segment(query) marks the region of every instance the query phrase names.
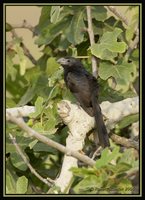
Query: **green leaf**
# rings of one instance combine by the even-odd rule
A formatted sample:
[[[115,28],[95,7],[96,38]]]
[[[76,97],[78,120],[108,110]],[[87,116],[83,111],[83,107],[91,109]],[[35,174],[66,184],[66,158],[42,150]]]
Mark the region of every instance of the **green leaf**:
[[[20,74],[22,77],[25,73],[28,63],[25,54],[24,56],[24,51],[23,50],[20,46],[20,44],[16,44],[14,48],[17,53],[18,57],[20,62],[19,61],[20,67]]]
[[[121,179],[119,183],[118,185],[117,183],[117,188],[119,193],[122,194],[132,194],[133,187],[130,180],[128,179]]]
[[[14,133],[13,134],[16,138],[16,140],[22,150],[23,150],[28,146],[30,142],[32,142],[33,139],[29,138],[30,137],[25,137],[21,134],[24,134],[19,131],[21,130],[17,130],[17,126],[10,127],[10,124],[7,129],[9,130],[7,130],[6,141],[6,153],[15,153],[16,151],[16,150],[15,146],[14,146],[9,138],[8,133],[10,132]]]
[[[63,70],[64,69],[60,68],[58,70],[51,75],[48,79],[49,83],[49,87],[55,87],[56,86],[56,82],[61,79],[62,79]]]
[[[84,12],[84,10],[81,10],[78,12],[73,16],[69,26],[67,28],[65,32],[66,36],[68,40],[68,41],[74,45],[78,44],[82,42],[84,38],[84,30],[85,26],[83,18]]]
[[[11,160],[13,165],[17,168],[23,171],[25,171],[27,169],[27,165],[26,165],[21,157],[18,153],[11,153]],[[26,155],[25,153],[25,156],[27,157],[28,161],[29,159]]]
[[[33,148],[34,151],[39,152],[47,152],[51,153],[56,154],[57,150],[51,147],[50,147],[47,145],[43,143],[37,142],[39,143],[35,144],[35,146]]]
[[[49,25],[50,21],[50,18],[51,6],[43,6],[41,12],[41,17],[40,15],[38,26],[37,24],[36,29],[37,33],[38,33],[42,32],[45,27]]]
[[[58,48],[60,51],[65,50],[69,47],[70,43],[67,39],[65,35],[63,34],[62,33],[59,43]]]
[[[11,108],[16,106],[16,104],[13,99],[6,97],[6,106],[7,108]]]
[[[99,44],[93,44],[90,49],[91,49],[92,54],[101,59],[106,60],[111,60],[118,55],[117,54],[117,53],[121,53],[125,52],[127,46],[125,42],[118,42],[117,39],[120,34],[122,31],[121,29],[117,28],[116,28],[111,32],[105,32],[101,38]]]
[[[34,83],[31,87],[30,85],[29,87],[22,97],[21,98],[17,105],[20,106],[22,106],[26,104],[30,101],[31,101],[34,96],[35,96],[36,92],[36,86]]]
[[[55,58],[52,57],[47,60],[46,74],[50,77],[58,70],[59,70],[60,65],[57,63]]]
[[[6,170],[6,194],[15,194],[16,192],[16,181],[14,177],[11,172],[7,169]]]
[[[87,176],[94,175],[95,174],[95,170],[92,168],[84,168],[86,167],[79,168],[73,167],[69,170],[71,170],[75,176],[79,176],[79,177],[83,178]]]
[[[27,192],[28,184],[28,179],[24,176],[22,176],[18,178],[16,185],[16,193],[19,194],[25,194]]]
[[[17,71],[14,66],[13,63],[12,58],[13,60],[14,54],[12,53],[7,53],[6,56],[6,77],[7,79],[8,75],[10,75],[13,82],[14,80],[15,82]]]
[[[123,93],[125,92],[129,89],[130,83],[132,83],[135,79],[137,75],[137,72],[136,67],[133,62],[131,63],[127,63],[126,61],[122,61],[122,63],[114,65],[111,65],[113,64],[102,62],[104,63],[100,63],[99,74],[99,75],[103,80],[107,80],[108,78],[113,77],[115,78],[116,84],[115,90],[119,91],[120,89]]]
[[[96,166],[95,164],[96,168],[100,168],[107,165],[108,164],[113,160],[115,161],[117,158],[121,156],[121,154],[119,152],[119,148],[117,145],[113,150],[112,152],[107,148],[102,151],[101,158],[100,159],[96,161]]]
[[[50,22],[55,24],[59,21],[59,17],[61,9],[60,8],[62,7],[58,6],[51,6],[50,18]]]
[[[134,155],[134,150],[132,149],[126,149],[125,151],[119,160],[118,163],[126,163],[132,166],[133,167],[134,167],[138,166],[139,168],[139,164],[137,160],[137,163]]]
[[[133,26],[129,26],[125,33],[126,39],[130,44],[131,39],[132,40],[134,33],[134,31],[135,27]]]
[[[127,116],[122,119],[117,125],[117,128],[122,129],[133,123],[138,121],[139,119],[139,115],[138,114],[134,114],[134,115]]]
[[[116,175],[124,173],[130,169],[131,169],[131,165],[130,165],[126,163],[120,162],[121,163],[117,163],[116,168],[116,172],[115,170]]]
[[[96,194],[98,190],[102,187],[103,183],[102,177],[100,176],[96,177],[98,176],[93,175],[89,175],[89,176],[85,178],[77,184],[74,188],[74,190],[76,194]]]
[[[36,118],[41,112],[43,108],[43,102],[44,102],[43,98],[39,96],[36,101],[35,104],[35,110],[36,108],[35,112],[30,114],[29,116],[33,118]]]
[[[34,130],[42,134],[44,134],[44,127],[42,123],[40,122],[36,122],[38,123],[35,123],[32,127]]]
[[[40,35],[38,39],[36,39],[35,43],[39,45],[41,45],[45,44],[45,45],[49,44],[59,35],[66,29],[67,29],[70,23],[70,18],[66,18],[68,17],[64,18],[64,19],[60,21],[55,24],[50,24],[42,30],[42,34]]]
[[[12,30],[14,28],[8,23],[6,23],[6,32],[8,32]]]
[[[107,17],[107,9],[103,6],[91,6],[91,10],[92,18],[94,18],[98,21],[100,21],[104,22]]]

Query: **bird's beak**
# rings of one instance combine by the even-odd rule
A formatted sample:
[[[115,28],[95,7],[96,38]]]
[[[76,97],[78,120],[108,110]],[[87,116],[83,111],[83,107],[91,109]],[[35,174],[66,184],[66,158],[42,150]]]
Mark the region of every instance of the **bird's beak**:
[[[62,65],[65,65],[66,63],[66,59],[65,58],[61,58],[57,60],[58,63]]]

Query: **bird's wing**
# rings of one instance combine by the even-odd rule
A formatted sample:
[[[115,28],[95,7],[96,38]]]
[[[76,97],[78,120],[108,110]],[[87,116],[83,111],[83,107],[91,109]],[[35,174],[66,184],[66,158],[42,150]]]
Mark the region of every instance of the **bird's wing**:
[[[93,116],[93,113],[92,104],[90,100],[91,100],[91,94],[92,96],[91,91],[90,84],[87,82],[89,81],[85,74],[81,74],[77,73],[69,72],[66,78],[66,82],[67,86],[74,95],[79,102],[83,109],[91,116]]]

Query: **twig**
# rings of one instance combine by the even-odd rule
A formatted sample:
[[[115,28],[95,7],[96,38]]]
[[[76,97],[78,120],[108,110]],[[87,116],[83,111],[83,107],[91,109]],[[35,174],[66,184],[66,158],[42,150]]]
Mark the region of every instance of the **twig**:
[[[36,35],[35,28],[25,20],[22,20],[24,21],[20,24],[15,24],[11,25],[12,27],[12,29],[23,28],[30,30],[34,35]]]
[[[139,36],[137,33],[136,36],[133,41],[130,42],[128,49],[125,55],[125,58],[127,61],[131,53],[136,47],[139,41]],[[138,31],[137,30],[137,32],[138,32]]]
[[[92,46],[95,42],[93,28],[92,23],[91,10],[91,6],[86,6],[87,15],[88,23],[88,28],[87,30],[89,35],[90,43]],[[92,59],[91,57],[92,61],[92,72],[93,74],[97,79],[98,75],[98,65],[96,57],[92,55]]]
[[[9,121],[10,121],[18,125],[18,126],[29,134],[29,136],[31,136],[48,145],[49,146],[50,146],[66,154],[67,155],[72,156],[80,160],[88,165],[93,166],[95,163],[95,161],[94,161],[87,156],[83,155],[82,154],[78,152],[72,151],[70,149],[64,148],[66,147],[46,137],[41,134],[40,134],[26,125],[26,124],[23,120],[22,118],[17,118],[13,116],[9,113],[10,114],[6,113],[10,116],[8,117]]]
[[[24,54],[24,55],[28,57],[35,66],[37,63],[37,62],[34,57],[33,57],[28,49],[22,41],[20,44],[21,48],[22,47]],[[12,37],[15,38],[19,38],[19,37],[13,28],[11,32],[12,33]]]
[[[134,40],[130,42],[128,49],[125,55],[125,56],[126,61],[129,57],[129,56],[138,43],[139,41],[139,30],[137,27],[135,30],[135,34],[136,36]],[[108,9],[120,19],[121,19],[122,23],[123,21],[125,25],[129,26],[129,23],[126,17],[119,12],[114,6],[107,6]]]
[[[107,6],[108,9],[120,19],[121,19],[122,23],[123,21],[128,27],[129,24],[127,18],[123,15],[113,6]]]
[[[124,146],[128,148],[131,147],[137,149],[135,150],[139,150],[139,146],[138,142],[134,141],[130,139],[128,139],[124,137],[119,136],[115,134],[111,134],[111,136],[110,136],[113,141],[117,144],[123,145]]]
[[[29,162],[19,146],[16,141],[16,138],[9,133],[10,138],[17,151],[25,163],[28,167],[32,173],[33,174],[40,180],[50,187],[54,181],[53,180],[49,178],[50,179],[46,179],[39,175]],[[52,183],[50,183],[46,180],[48,180]]]

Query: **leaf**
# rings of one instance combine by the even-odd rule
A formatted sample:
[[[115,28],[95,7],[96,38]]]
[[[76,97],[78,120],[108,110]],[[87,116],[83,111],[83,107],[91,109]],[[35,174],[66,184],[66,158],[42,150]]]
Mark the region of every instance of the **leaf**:
[[[6,32],[8,32],[12,30],[14,28],[8,23],[6,23]]]
[[[72,171],[74,175],[79,177],[83,178],[87,176],[94,175],[95,174],[95,170],[92,168],[84,168],[86,167],[79,168],[73,167],[69,170]]]
[[[11,153],[11,160],[13,165],[17,168],[23,171],[25,171],[27,169],[27,165],[26,165],[21,157],[18,153]],[[25,156],[27,157],[28,161],[29,159],[26,155],[25,153]]]
[[[31,101],[34,96],[35,96],[36,92],[36,86],[34,83],[31,87],[30,85],[29,87],[22,97],[21,98],[17,105],[18,106],[22,106],[26,104],[30,101]]]
[[[111,153],[110,150],[107,148],[102,151],[101,158],[100,159],[96,161],[96,166],[95,164],[96,168],[100,168],[107,165],[108,164],[113,160],[115,161],[118,157],[120,157],[121,154],[119,152],[119,148],[120,147],[116,146]]]
[[[127,116],[122,119],[117,125],[117,128],[122,129],[133,123],[138,121],[139,119],[139,115],[137,114],[132,114],[134,115]]]
[[[33,118],[36,118],[41,112],[43,108],[43,102],[44,102],[43,98],[39,96],[38,98],[37,96],[37,100],[35,102],[35,112],[30,114],[29,116]]]
[[[74,188],[75,193],[78,194],[96,194],[98,190],[102,187],[103,183],[102,177],[98,177],[94,175],[90,175],[88,176],[78,183]]]
[[[15,194],[16,192],[16,181],[11,172],[9,171],[11,170],[6,169],[6,194]]]
[[[54,24],[55,24],[59,21],[59,17],[61,9],[60,8],[62,7],[58,6],[51,6],[50,17],[50,22]]]
[[[132,39],[134,34],[134,31],[135,27],[133,26],[129,26],[126,30],[125,34],[126,38],[126,39],[129,43]]]
[[[57,70],[59,70],[60,65],[57,63],[55,58],[54,57],[48,58],[47,62],[46,73],[50,78]]]
[[[131,63],[125,62],[127,61],[122,61],[122,63],[114,65],[105,63],[106,62],[100,63],[99,74],[99,76],[104,80],[106,80],[111,77],[115,77],[114,78],[116,82],[116,85],[115,90],[120,91],[118,90],[122,91],[122,93],[126,92],[129,88],[130,83],[132,83],[135,79],[137,75],[137,72],[136,67],[133,62]]]
[[[91,13],[93,19],[94,17],[97,21],[101,21],[104,22],[107,17],[107,9],[103,6],[91,6]]]
[[[68,40],[68,41],[74,45],[78,44],[82,42],[84,38],[84,30],[85,26],[83,18],[84,12],[84,10],[81,10],[78,12],[73,16],[69,26],[67,28],[65,32],[66,36]]]
[[[19,130],[18,131],[16,126],[10,128],[10,124],[8,127],[9,127],[7,131],[6,140],[6,153],[15,153],[16,151],[16,150],[15,146],[14,146],[9,138],[8,133],[11,132],[15,135],[16,135],[15,138],[16,136],[16,140],[22,150],[23,150],[28,146],[30,142],[32,142],[33,139],[30,139],[28,136],[28,138],[23,136],[21,132]]]
[[[60,51],[65,50],[69,47],[70,43],[67,39],[64,34],[61,34],[61,37],[59,43],[58,48]]]
[[[15,82],[17,71],[13,65],[13,61],[12,60],[14,56],[13,52],[11,55],[11,53],[7,53],[6,56],[6,77],[7,79],[8,75],[10,75],[13,82],[14,80]]]
[[[34,151],[39,152],[47,152],[55,154],[57,153],[57,150],[51,147],[50,147],[47,145],[43,143],[37,142],[39,143],[35,144],[35,146],[33,148]]]
[[[17,53],[18,57],[20,62],[19,61],[20,67],[20,75],[23,76],[24,75],[28,64],[27,61],[26,57],[25,57],[23,49],[20,47],[20,44],[16,44],[14,48]]]
[[[64,69],[60,68],[58,70],[51,75],[48,79],[49,83],[49,87],[55,87],[56,86],[56,82],[61,79],[62,79],[63,70]]]
[[[134,156],[134,150],[132,149],[126,149],[126,150],[121,157],[118,162],[119,163],[126,163],[132,166],[132,167],[136,167],[136,163],[137,165],[136,160]],[[139,164],[138,162],[138,166],[139,168]]]
[[[16,106],[16,104],[13,99],[6,97],[6,106],[7,108],[11,108]]]
[[[24,176],[22,176],[18,178],[16,185],[16,193],[19,194],[25,194],[27,192],[28,184],[28,179]]]
[[[40,122],[36,122],[38,123],[35,123],[32,127],[34,130],[42,134],[44,134],[44,127],[42,123]]]
[[[43,45],[45,44],[45,45],[49,44],[59,35],[66,29],[67,29],[70,23],[70,19],[71,18],[68,17],[64,18],[64,19],[60,21],[55,24],[50,24],[42,30],[42,34],[38,36],[40,37],[37,39],[36,39],[35,43],[39,45]]]
[[[121,179],[119,183],[118,185],[117,183],[117,188],[119,193],[122,194],[132,194],[133,187],[130,180],[128,179]]]
[[[111,32],[105,32],[101,38],[99,44],[93,44],[90,49],[91,49],[91,53],[97,57],[104,60],[111,60],[118,55],[117,54],[117,53],[121,53],[125,52],[127,46],[125,42],[118,42],[117,39],[120,34],[122,31],[121,29],[117,28],[116,28]]]
[[[36,26],[36,30],[37,34],[40,34],[46,26],[48,26],[50,22],[50,18],[51,6],[43,6],[41,12],[41,16],[40,16],[38,25]]]

